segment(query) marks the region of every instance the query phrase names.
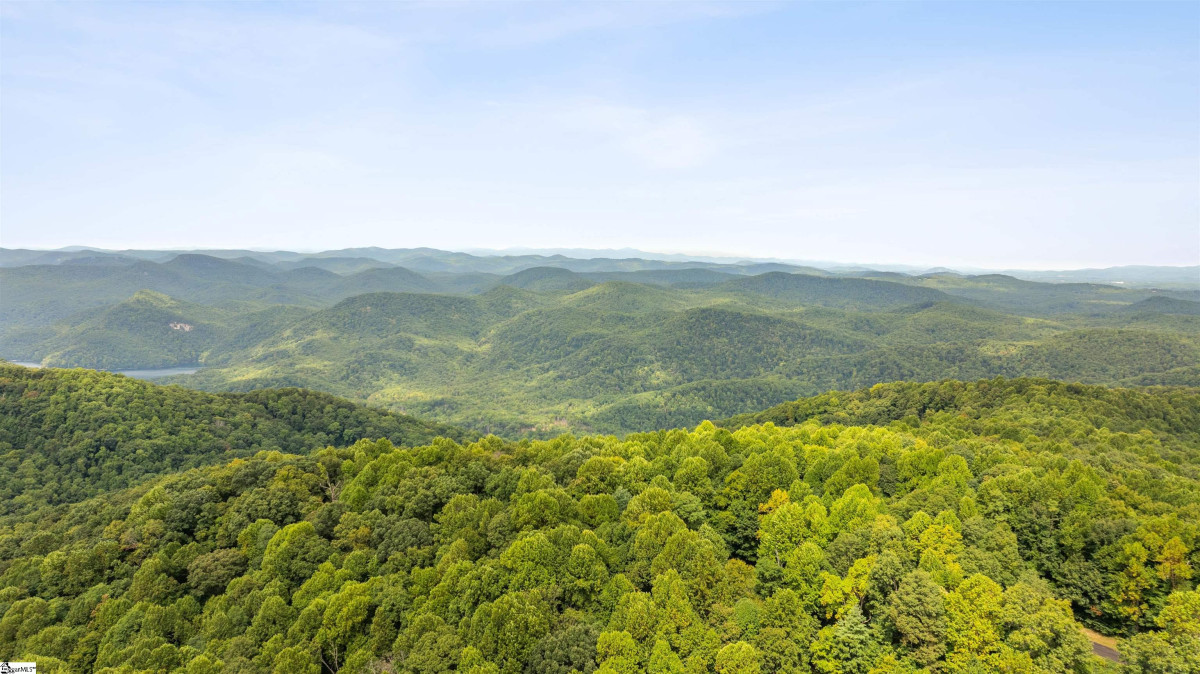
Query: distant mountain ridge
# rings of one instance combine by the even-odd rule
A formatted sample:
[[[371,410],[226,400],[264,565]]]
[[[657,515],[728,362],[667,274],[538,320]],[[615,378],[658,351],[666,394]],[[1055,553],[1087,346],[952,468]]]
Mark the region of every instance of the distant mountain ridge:
[[[873,271],[850,275],[772,264],[723,265],[679,263],[643,260],[511,259],[486,261],[492,271],[474,269],[471,255],[455,253],[440,257],[418,248],[413,256],[410,251],[392,251],[392,257],[424,268],[357,257],[310,257],[273,263],[240,254],[236,257],[219,257],[197,253],[174,254],[159,262],[133,258],[119,264],[110,259],[81,263],[31,264],[0,267],[0,282],[5,289],[0,301],[0,336],[17,326],[48,325],[85,310],[124,300],[140,290],[153,290],[182,300],[206,304],[253,302],[317,308],[365,292],[419,292],[474,294],[498,285],[528,283],[532,275],[548,276],[556,268],[580,275],[568,287],[580,289],[584,283],[617,280],[675,287],[704,287],[738,279],[759,278],[749,284],[770,283],[768,273],[802,276],[813,289],[838,284],[882,291],[893,296],[900,292],[894,286],[870,285],[855,279],[923,287],[1010,310],[1049,312],[1102,312],[1158,295],[1189,301],[1200,301],[1200,289],[1138,289],[1099,284],[1041,283],[1000,275],[964,275],[943,273],[919,276]],[[3,251],[11,260],[22,257],[11,251]],[[572,277],[557,271],[559,282]],[[939,299],[926,292],[924,300]]]
[[[560,266],[578,271],[628,271],[653,268],[675,268],[680,266],[721,268],[737,273],[759,273],[770,270],[859,276],[883,271],[911,276],[945,273],[968,275],[998,273],[1028,280],[1055,283],[1073,282],[1114,284],[1129,287],[1162,287],[1200,290],[1200,265],[1180,266],[1132,265],[1066,270],[987,269],[935,267],[899,264],[861,264],[826,261],[775,259],[699,254],[659,253],[630,248],[614,249],[476,249],[464,252],[428,248],[392,249],[377,247],[353,248],[306,253],[290,251],[259,251],[235,249],[179,250],[112,250],[75,246],[54,250],[41,250],[0,248],[0,267],[69,264],[131,264],[138,260],[165,262],[178,255],[197,254],[227,259],[244,258],[289,268],[309,265],[348,274],[372,266],[399,265],[421,272],[468,271],[507,274],[538,266]]]

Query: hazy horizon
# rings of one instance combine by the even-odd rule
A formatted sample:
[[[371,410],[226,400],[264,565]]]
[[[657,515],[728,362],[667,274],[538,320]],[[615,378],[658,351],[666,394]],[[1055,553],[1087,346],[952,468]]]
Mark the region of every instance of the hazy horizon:
[[[1132,265],[1175,266],[1200,264],[1200,49],[1195,32],[1200,10],[1196,3],[978,3],[309,4],[209,3],[2,4],[0,82],[0,246],[54,248],[85,242],[102,248],[265,248],[323,250],[365,246],[461,248],[635,248],[652,251],[723,251],[703,255],[987,269],[1077,269]]]
[[[149,252],[209,253],[214,252],[294,253],[300,255],[314,255],[326,253],[367,249],[392,250],[406,250],[425,249],[466,254],[484,257],[490,256],[557,255],[579,259],[643,257],[649,259],[732,263],[741,261],[837,267],[870,267],[882,269],[899,269],[922,270],[943,268],[967,272],[996,271],[1049,272],[1058,271],[1082,271],[1129,267],[1168,268],[1183,269],[1200,266],[1198,263],[1153,265],[1127,264],[1109,265],[1102,267],[981,267],[961,264],[943,263],[930,264],[900,260],[874,260],[796,258],[744,255],[721,251],[651,250],[627,246],[616,248],[535,247],[517,246],[498,248],[411,246],[362,246],[316,249],[291,248],[284,246],[245,247],[227,246],[204,247],[190,246],[108,248],[83,244],[73,244],[53,248],[0,246],[0,249],[57,252],[90,250],[113,253],[132,251]]]

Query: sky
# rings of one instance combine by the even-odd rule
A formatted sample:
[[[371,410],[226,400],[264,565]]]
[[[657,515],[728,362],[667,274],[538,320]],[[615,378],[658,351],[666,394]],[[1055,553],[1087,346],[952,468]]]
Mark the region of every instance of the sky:
[[[451,3],[44,3],[0,2],[0,246],[29,247],[333,249],[360,246],[447,248],[620,248],[781,258],[996,268],[1061,268],[1200,264],[1200,2],[662,3]]]

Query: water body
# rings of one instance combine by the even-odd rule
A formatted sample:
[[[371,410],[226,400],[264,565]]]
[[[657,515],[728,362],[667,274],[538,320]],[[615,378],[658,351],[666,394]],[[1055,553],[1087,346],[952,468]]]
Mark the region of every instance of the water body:
[[[114,372],[139,379],[150,380],[174,375],[191,374],[197,372],[199,368],[195,367],[176,367],[172,368],[151,369],[129,370],[119,370]]]
[[[145,369],[115,370],[113,372],[135,378],[146,380],[151,380],[174,375],[191,374],[198,371],[199,367],[173,367],[171,368]],[[10,361],[14,364],[34,368],[41,368],[40,363],[17,361]]]

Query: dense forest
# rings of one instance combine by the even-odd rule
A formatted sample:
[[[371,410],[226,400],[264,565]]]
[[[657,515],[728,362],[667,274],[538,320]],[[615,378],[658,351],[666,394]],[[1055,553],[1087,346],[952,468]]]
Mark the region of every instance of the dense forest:
[[[300,453],[330,445],[345,446],[364,438],[385,438],[402,445],[426,444],[436,437],[465,438],[459,429],[353,404],[329,395],[301,389],[263,390],[245,394],[212,394],[175,387],[163,387],[122,376],[87,370],[31,369],[0,363],[0,465],[6,478],[0,485],[0,518],[44,505],[67,503],[134,484],[145,477],[250,456],[263,450]]]
[[[1200,385],[1200,275],[1192,287],[1162,274],[1145,277],[1167,282],[1167,289],[1106,284],[1036,282],[999,274],[965,275],[942,271],[920,274],[845,269],[834,271],[776,263],[727,264],[636,259],[581,260],[557,256],[475,256],[428,251],[365,250],[330,256],[240,253],[235,259],[165,252],[83,256],[4,253],[16,266],[0,268],[6,298],[0,307],[0,356],[55,367],[87,367],[117,370],[183,366],[203,368],[172,380],[187,387],[222,392],[284,387],[313,389],[432,420],[509,437],[552,437],[559,433],[625,433],[695,425],[701,421],[752,412],[799,397],[887,382],[1034,376],[1108,385]]]
[[[215,396],[137,383],[112,374],[4,369],[4,423],[36,420],[3,432],[16,459],[74,447],[61,471],[107,458],[102,421],[107,414],[124,414],[122,426],[169,424],[169,435],[208,438],[218,417],[264,431],[238,447],[256,451],[174,465],[171,452],[143,445],[132,456],[167,474],[112,483],[109,471],[78,471],[79,494],[94,485],[98,495],[77,503],[31,500],[0,523],[0,659],[34,660],[47,672],[293,673],[420,672],[631,674],[635,672],[874,674],[897,672],[1155,672],[1185,674],[1200,672],[1200,594],[1194,589],[1200,544],[1200,390],[1193,388],[1114,389],[1033,379],[881,385],[857,392],[833,393],[691,430],[517,441],[426,439],[435,429],[388,428],[390,417],[301,391]],[[1117,637],[1124,664],[1107,663],[1092,655],[1083,627]],[[79,420],[79,438],[66,438],[50,412]],[[373,437],[390,431],[419,444],[405,447]],[[114,390],[125,396],[107,412]]]

